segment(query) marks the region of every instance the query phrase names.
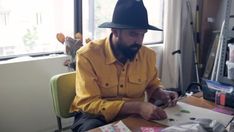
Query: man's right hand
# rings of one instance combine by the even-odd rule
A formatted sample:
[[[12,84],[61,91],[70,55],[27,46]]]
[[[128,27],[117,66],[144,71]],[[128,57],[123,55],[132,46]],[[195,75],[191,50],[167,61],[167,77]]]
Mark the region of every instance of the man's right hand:
[[[140,116],[146,120],[159,120],[166,119],[167,117],[167,115],[165,111],[161,108],[156,106],[151,103],[146,102],[132,101],[128,101],[130,102],[125,102],[119,113],[118,112],[119,116],[121,116],[135,114],[139,115]]]
[[[154,105],[150,103],[144,102],[142,102],[139,107],[140,107],[140,109],[139,113],[142,117],[143,118],[147,120],[159,120],[166,119],[167,117],[167,115],[165,111],[161,108]]]

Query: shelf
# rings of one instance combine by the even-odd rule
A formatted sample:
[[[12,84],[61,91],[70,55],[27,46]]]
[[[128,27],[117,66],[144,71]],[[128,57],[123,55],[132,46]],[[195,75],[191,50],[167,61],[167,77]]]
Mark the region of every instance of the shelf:
[[[218,56],[219,59],[218,64],[218,75],[215,80],[219,82],[227,84],[234,85],[234,80],[229,79],[225,76],[224,75],[226,63],[227,60],[226,59],[227,48],[228,42],[229,39],[234,37],[234,31],[230,30],[229,27],[230,20],[230,16],[232,5],[232,0],[227,0],[226,7],[225,20],[224,18],[225,22],[221,32],[223,33],[222,36],[223,34],[223,39],[221,39],[222,41],[220,49],[217,51],[221,53]]]

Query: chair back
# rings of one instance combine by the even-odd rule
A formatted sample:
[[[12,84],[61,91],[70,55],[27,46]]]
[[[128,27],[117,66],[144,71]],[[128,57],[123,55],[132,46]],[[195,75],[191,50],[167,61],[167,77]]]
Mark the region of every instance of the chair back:
[[[64,73],[56,75],[53,76],[50,80],[51,91],[52,95],[54,110],[55,114],[59,117],[65,118],[69,118],[70,117],[74,114],[69,112],[70,106],[75,96],[75,77],[76,79],[75,74],[76,76],[75,72],[70,72],[68,73]]]

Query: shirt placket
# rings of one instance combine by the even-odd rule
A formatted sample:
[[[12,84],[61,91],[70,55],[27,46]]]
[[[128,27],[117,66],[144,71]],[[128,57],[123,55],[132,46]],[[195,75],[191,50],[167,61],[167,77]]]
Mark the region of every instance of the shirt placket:
[[[119,93],[118,91],[118,96],[122,98],[122,97],[126,95],[126,76],[128,64],[125,64],[121,69],[119,77],[118,89]]]

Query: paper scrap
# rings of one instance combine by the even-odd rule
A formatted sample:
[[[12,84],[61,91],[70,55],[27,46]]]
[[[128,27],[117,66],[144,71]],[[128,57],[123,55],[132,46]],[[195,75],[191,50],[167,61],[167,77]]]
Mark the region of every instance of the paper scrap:
[[[159,132],[163,129],[165,128],[157,127],[141,127],[140,130],[141,128],[141,132]]]
[[[111,124],[100,127],[100,128],[102,132],[131,132],[131,130],[121,121],[119,121],[119,122],[115,124]]]

